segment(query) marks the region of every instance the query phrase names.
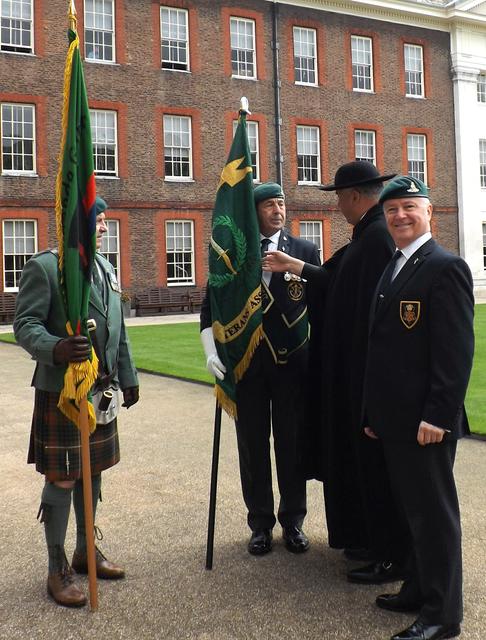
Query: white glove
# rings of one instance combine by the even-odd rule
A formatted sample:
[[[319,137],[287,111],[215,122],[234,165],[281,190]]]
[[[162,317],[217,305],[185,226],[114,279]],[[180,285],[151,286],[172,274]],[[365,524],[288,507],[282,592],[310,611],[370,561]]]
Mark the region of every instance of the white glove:
[[[209,372],[220,380],[224,379],[226,371],[225,367],[218,356],[214,339],[212,328],[210,327],[202,330],[200,334],[201,340],[207,360],[206,361],[206,367]]]

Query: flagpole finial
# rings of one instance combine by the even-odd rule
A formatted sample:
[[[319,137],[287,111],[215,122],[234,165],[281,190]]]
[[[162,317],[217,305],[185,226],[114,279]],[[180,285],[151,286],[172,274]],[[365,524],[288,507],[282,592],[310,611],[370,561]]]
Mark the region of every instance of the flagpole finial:
[[[240,101],[240,112],[241,112],[252,115],[249,109],[249,104],[248,99],[244,96],[243,96]]]
[[[69,23],[69,27],[71,30],[76,32],[77,21],[76,14],[76,9],[74,0],[69,0],[68,15]]]

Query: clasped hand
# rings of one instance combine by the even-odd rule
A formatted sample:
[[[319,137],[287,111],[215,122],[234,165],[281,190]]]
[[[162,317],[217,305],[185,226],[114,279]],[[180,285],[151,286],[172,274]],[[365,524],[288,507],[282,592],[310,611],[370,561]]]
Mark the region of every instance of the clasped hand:
[[[55,364],[67,363],[72,362],[78,363],[89,359],[91,355],[91,345],[87,337],[81,335],[77,335],[59,340],[55,346],[53,352],[53,359]]]
[[[425,446],[429,444],[439,443],[443,440],[446,430],[430,424],[425,421],[421,421],[417,435],[417,441],[421,446]],[[378,437],[370,427],[365,427],[364,431],[367,436],[373,439],[378,439]]]

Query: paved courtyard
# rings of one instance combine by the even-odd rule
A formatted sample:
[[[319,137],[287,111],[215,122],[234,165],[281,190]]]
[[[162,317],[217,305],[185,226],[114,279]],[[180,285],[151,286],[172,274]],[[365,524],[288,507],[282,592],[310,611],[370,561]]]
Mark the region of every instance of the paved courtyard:
[[[105,536],[101,546],[108,557],[125,564],[127,579],[115,583],[99,582],[99,611],[58,608],[47,596],[45,586],[47,567],[42,526],[36,520],[43,478],[25,463],[30,424],[33,392],[29,385],[34,365],[25,352],[14,345],[0,344],[0,443],[0,463],[3,478],[0,487],[0,640],[67,640],[71,639],[136,640],[164,639],[179,640],[385,640],[412,621],[414,617],[379,611],[372,602],[384,588],[355,586],[344,581],[345,570],[352,565],[344,560],[341,553],[327,548],[321,484],[309,482],[309,512],[305,528],[313,546],[307,554],[296,557],[285,550],[276,527],[274,552],[262,558],[251,557],[246,550],[248,533],[240,490],[234,429],[229,419],[223,418],[214,562],[213,571],[204,570],[214,403],[211,388],[142,373],[140,403],[120,416],[121,463],[105,473],[97,522]],[[456,469],[463,516],[465,575],[465,616],[463,640],[484,640],[486,633],[486,508],[485,492],[486,441],[469,440],[460,442]],[[67,553],[71,557],[74,539],[73,517],[68,534]],[[80,578],[81,585],[87,590],[87,578]]]

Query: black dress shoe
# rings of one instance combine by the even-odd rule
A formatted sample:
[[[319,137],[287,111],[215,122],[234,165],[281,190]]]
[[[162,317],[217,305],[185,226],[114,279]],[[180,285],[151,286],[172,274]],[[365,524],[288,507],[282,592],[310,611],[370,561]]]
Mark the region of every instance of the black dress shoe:
[[[456,637],[460,634],[461,629],[459,624],[445,625],[432,625],[424,623],[417,619],[411,626],[396,635],[392,636],[391,640],[443,640]]]
[[[255,555],[263,555],[271,551],[272,547],[272,533],[271,529],[256,529],[252,534],[250,540],[248,544],[248,550],[250,554]]]
[[[416,612],[420,610],[421,606],[418,602],[409,601],[399,594],[383,594],[376,597],[376,605],[380,608],[395,612]]]
[[[363,548],[344,548],[343,553],[346,559],[356,561],[371,561],[373,558],[373,554],[369,549]]]
[[[389,582],[393,582],[404,578],[403,572],[401,569],[396,563],[384,561],[379,561],[361,568],[353,569],[347,573],[347,580],[354,583],[369,584],[381,584]]]
[[[283,528],[283,537],[287,550],[293,553],[302,553],[308,550],[310,545],[309,541],[307,537],[301,529],[296,526]]]

